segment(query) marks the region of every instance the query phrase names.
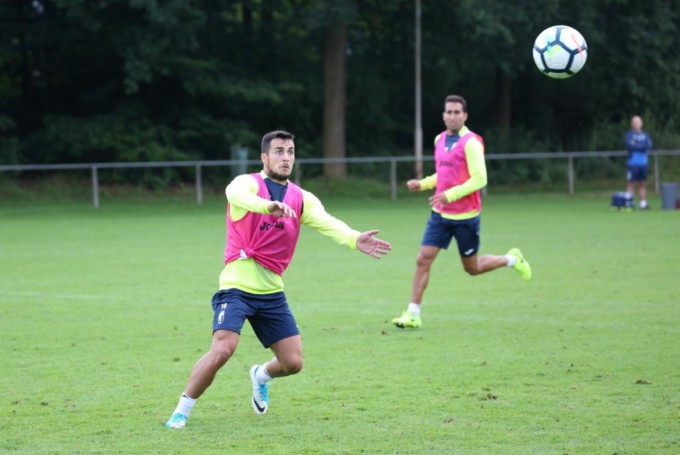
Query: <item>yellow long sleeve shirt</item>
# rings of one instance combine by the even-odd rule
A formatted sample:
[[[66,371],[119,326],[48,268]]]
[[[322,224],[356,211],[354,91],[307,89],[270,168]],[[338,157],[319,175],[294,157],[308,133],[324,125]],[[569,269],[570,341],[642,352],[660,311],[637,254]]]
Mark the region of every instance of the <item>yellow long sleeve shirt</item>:
[[[219,282],[220,289],[229,289],[234,288],[254,294],[268,294],[283,291],[284,285],[282,277],[250,258],[242,260],[233,261],[226,265],[220,275]],[[359,232],[350,228],[347,224],[335,218],[327,212],[318,198],[307,190],[302,190],[303,198],[303,214],[298,214],[301,224],[306,225],[331,238],[340,244],[355,250]],[[249,212],[268,214],[268,206],[272,201],[257,196],[258,183],[252,176],[247,174],[238,176],[227,186],[225,192],[229,203],[230,217],[235,221],[240,219]],[[261,173],[263,180],[268,178],[265,174]]]

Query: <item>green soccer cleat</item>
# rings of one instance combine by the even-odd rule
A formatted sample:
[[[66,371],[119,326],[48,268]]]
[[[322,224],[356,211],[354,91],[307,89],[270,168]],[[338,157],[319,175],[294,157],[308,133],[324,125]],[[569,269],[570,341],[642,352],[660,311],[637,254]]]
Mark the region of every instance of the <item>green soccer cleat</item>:
[[[507,254],[515,257],[516,261],[513,267],[520,275],[525,281],[531,280],[532,276],[532,272],[530,264],[525,260],[521,252],[518,248],[512,248]]]
[[[421,327],[422,324],[420,316],[416,316],[412,314],[412,313],[408,311],[404,311],[401,316],[392,320],[392,324],[399,328],[416,328]]]

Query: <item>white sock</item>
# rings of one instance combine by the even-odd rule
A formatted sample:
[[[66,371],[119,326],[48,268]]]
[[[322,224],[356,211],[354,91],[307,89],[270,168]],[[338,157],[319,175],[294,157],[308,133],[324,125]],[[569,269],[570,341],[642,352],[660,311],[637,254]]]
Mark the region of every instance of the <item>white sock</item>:
[[[255,376],[258,382],[263,385],[269,382],[272,378],[268,373],[266,370],[266,366],[265,365],[261,365],[257,370]]]
[[[512,255],[505,255],[507,262],[506,266],[509,267],[513,267],[515,264],[517,259],[516,256]]]
[[[641,200],[640,203],[640,208],[645,208],[647,205],[647,201],[645,200]]]
[[[180,413],[187,417],[189,417],[191,411],[197,400],[189,397],[183,393],[180,398],[179,402],[173,413]]]
[[[412,315],[416,316],[420,316],[420,304],[414,303],[409,303],[407,311],[409,311]]]

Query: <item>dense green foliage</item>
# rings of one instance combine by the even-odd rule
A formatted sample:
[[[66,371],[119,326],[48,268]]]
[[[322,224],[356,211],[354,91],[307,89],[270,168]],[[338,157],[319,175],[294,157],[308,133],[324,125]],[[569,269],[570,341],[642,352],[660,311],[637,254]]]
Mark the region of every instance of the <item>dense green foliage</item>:
[[[677,296],[677,212],[609,213],[604,198],[553,196],[494,196],[486,198],[482,234],[482,252],[503,252],[513,245],[521,246],[534,267],[534,280],[524,283],[514,271],[505,269],[474,278],[465,275],[453,250],[441,254],[434,266],[423,310],[424,328],[413,332],[397,330],[388,321],[406,307],[418,243],[428,212],[424,197],[395,203],[324,200],[329,211],[359,229],[379,228],[395,249],[379,262],[342,247],[304,227],[297,253],[286,275],[287,294],[301,329],[305,350],[305,369],[295,377],[275,380],[271,387],[271,407],[267,416],[254,416],[249,400],[248,367],[269,358],[247,326],[238,350],[194,409],[186,431],[173,433],[162,426],[174,407],[192,365],[209,346],[212,313],[208,303],[217,284],[224,241],[224,206],[221,197],[198,207],[193,202],[109,203],[96,212],[87,204],[9,205],[0,200],[0,329],[4,343],[0,353],[0,453],[136,453],[398,454],[678,454],[678,412],[680,408],[678,343],[680,308]]]
[[[232,147],[241,144],[255,150],[262,132],[281,127],[296,132],[301,156],[319,156],[322,132],[324,38],[338,20],[348,24],[346,130],[348,155],[407,154],[412,150],[414,115],[414,4],[413,0],[326,2],[319,0],[97,0],[20,0],[0,3],[0,163],[77,162],[229,158]],[[488,0],[429,0],[423,3],[423,107],[425,150],[441,127],[441,99],[454,91],[469,98],[471,126],[486,137],[490,153],[622,148],[621,139],[631,113],[642,113],[659,149],[680,146],[680,33],[680,3],[669,0],[595,0],[577,3],[557,0],[543,2]],[[582,73],[569,80],[552,81],[535,70],[530,51],[534,38],[544,27],[564,22],[582,31],[590,47],[588,63]]]

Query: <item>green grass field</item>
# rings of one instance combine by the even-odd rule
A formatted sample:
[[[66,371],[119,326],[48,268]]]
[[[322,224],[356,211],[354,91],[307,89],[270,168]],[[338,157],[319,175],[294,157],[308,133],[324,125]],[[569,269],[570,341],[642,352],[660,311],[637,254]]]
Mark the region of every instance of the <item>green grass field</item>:
[[[299,375],[272,382],[271,407],[267,416],[255,416],[250,405],[249,367],[270,358],[246,326],[239,349],[195,408],[185,432],[163,428],[195,361],[209,348],[212,314],[209,303],[221,269],[224,240],[223,201],[211,200],[199,207],[189,201],[106,201],[98,211],[83,203],[32,206],[0,205],[0,369],[0,453],[245,453],[678,454],[680,446],[680,212],[610,213],[606,195],[535,195],[507,196],[494,194],[486,199],[482,228],[482,252],[501,253],[519,245],[534,268],[534,281],[526,283],[508,268],[475,278],[465,275],[453,250],[442,254],[436,262],[423,309],[423,329],[402,332],[389,324],[407,305],[414,260],[428,212],[424,197],[397,201],[325,200],[327,210],[359,229],[380,228],[395,250],[380,262],[346,249],[305,227],[296,256],[286,275],[287,294],[303,334],[306,366]]]

